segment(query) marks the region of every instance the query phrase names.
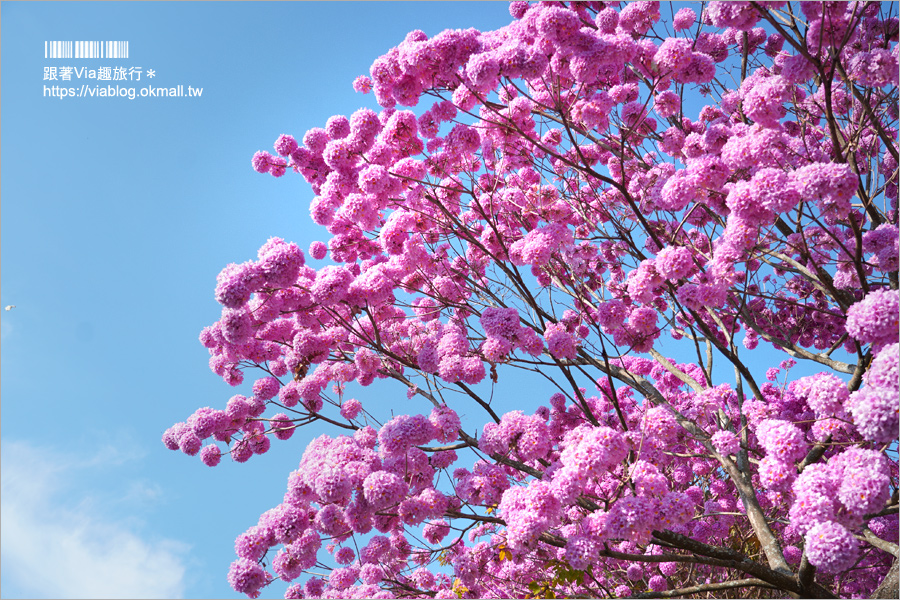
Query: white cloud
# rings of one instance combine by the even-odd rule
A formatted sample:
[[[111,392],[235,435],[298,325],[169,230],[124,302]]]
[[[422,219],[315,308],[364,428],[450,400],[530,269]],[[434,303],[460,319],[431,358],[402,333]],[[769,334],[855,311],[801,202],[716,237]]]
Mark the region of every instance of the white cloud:
[[[180,598],[184,592],[186,544],[168,539],[144,539],[129,522],[122,522],[108,516],[88,494],[77,497],[73,492],[70,479],[99,466],[96,458],[77,463],[63,455],[25,443],[4,441],[2,472],[1,535],[5,596],[9,593],[7,586],[11,582],[30,595],[57,598]]]

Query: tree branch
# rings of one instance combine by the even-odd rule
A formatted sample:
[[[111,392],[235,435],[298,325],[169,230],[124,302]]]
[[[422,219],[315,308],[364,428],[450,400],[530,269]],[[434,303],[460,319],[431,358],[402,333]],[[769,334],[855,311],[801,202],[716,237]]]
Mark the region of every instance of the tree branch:
[[[672,598],[695,594],[721,590],[754,587],[777,589],[777,586],[771,584],[759,579],[743,579],[711,584],[705,584],[696,586],[681,588],[659,592],[645,592],[630,596],[633,598]]]
[[[667,530],[660,531],[654,530],[652,533],[653,537],[670,545],[697,553],[733,563],[733,567],[769,583],[778,588],[798,594],[805,594],[812,593],[821,598],[837,598],[832,593],[818,584],[812,583],[809,589],[804,589],[797,579],[785,572],[773,570],[751,560],[739,552],[726,548],[712,546],[692,539],[680,534]]]

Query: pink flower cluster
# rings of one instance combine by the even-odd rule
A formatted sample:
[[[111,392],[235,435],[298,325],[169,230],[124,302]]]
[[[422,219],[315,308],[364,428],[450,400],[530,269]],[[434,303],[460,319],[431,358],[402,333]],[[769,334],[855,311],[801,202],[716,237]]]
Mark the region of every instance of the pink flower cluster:
[[[288,597],[482,597],[634,595],[727,581],[738,575],[711,564],[653,560],[655,554],[682,551],[657,545],[656,530],[742,553],[763,519],[794,570],[804,555],[817,567],[816,582],[839,596],[871,594],[891,563],[863,538],[863,525],[883,539],[896,539],[896,515],[878,516],[896,488],[900,312],[895,277],[900,254],[897,230],[896,136],[897,24],[887,4],[800,2],[803,35],[776,25],[784,3],[709,2],[701,13],[681,7],[669,28],[658,1],[628,3],[510,3],[511,25],[494,31],[447,30],[432,37],[414,30],[352,83],[382,106],[334,116],[299,139],[285,134],[251,160],[254,170],[279,177],[291,169],[313,189],[309,215],[328,235],[308,247],[311,258],[331,262],[312,269],[297,245],[272,237],[254,260],[227,266],[216,279],[221,318],[199,335],[214,372],[235,387],[255,368],[261,371],[221,410],[207,406],[163,433],[164,444],[214,466],[227,454],[240,463],[291,437],[301,425],[330,423],[354,434],[313,439],[290,478],[284,500],[238,538],[229,580],[236,591],[254,596],[276,576],[289,583],[314,569],[316,576],[288,588]],[[494,414],[509,375],[549,374],[560,389],[545,406]],[[391,378],[404,386],[408,402],[433,401],[431,414],[382,415],[377,402],[352,399],[352,388]],[[748,359],[767,342],[808,364],[833,365],[840,376],[824,373],[791,381],[794,370]],[[751,478],[752,495],[730,480],[734,464]],[[453,390],[474,401],[459,413],[447,406]],[[734,386],[720,382],[722,359],[740,373]],[[489,424],[475,423],[469,406],[486,408]],[[478,457],[454,469],[464,450]],[[606,550],[623,552],[634,560],[610,558]]]
[[[545,420],[538,415],[525,415],[520,411],[512,411],[504,415],[499,424],[489,423],[485,425],[479,443],[479,448],[489,454],[499,454],[504,455],[512,453],[524,462],[532,461],[545,458],[550,450],[551,446],[551,440]]]
[[[856,563],[859,549],[858,543],[851,531],[858,529],[864,516],[875,512],[884,505],[890,494],[890,482],[888,463],[883,454],[872,450],[850,448],[829,461],[827,465],[814,465],[806,469],[796,480],[792,489],[796,498],[790,512],[791,521],[797,529],[806,534],[806,546],[810,561],[827,572],[836,573],[847,569]]]
[[[872,349],[876,352],[888,344],[896,343],[900,334],[900,297],[897,290],[881,289],[870,292],[864,299],[850,307],[847,313],[846,332],[863,344],[872,344]]]
[[[844,405],[846,409],[852,416],[854,424],[864,439],[878,444],[890,444],[897,439],[900,425],[900,370],[898,366],[900,351],[900,344],[894,343],[885,346],[877,353],[864,377],[867,386],[850,394]]]

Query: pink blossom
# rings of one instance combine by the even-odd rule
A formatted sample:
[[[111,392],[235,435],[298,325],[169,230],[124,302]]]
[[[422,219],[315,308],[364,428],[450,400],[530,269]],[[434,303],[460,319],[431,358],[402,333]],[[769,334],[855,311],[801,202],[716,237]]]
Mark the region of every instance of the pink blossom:
[[[654,264],[657,272],[661,277],[671,280],[677,280],[691,275],[696,268],[693,261],[693,256],[690,250],[684,247],[670,247],[665,248],[658,253]]]
[[[667,38],[659,47],[654,59],[663,70],[670,71],[682,71],[690,65],[693,53],[692,48],[692,42],[686,38]]]
[[[736,455],[740,448],[740,442],[737,436],[732,431],[721,430],[712,435],[711,440],[717,451],[725,455]]]
[[[792,173],[792,177],[798,190],[806,201],[815,203],[827,218],[832,222],[846,217],[850,209],[850,199],[855,195],[858,182],[857,178],[848,165],[817,163],[800,168]]]
[[[871,292],[862,300],[851,306],[847,313],[846,329],[850,335],[862,343],[870,343],[876,351],[887,345],[898,342],[898,328],[900,328],[900,297],[897,290],[881,289]]]
[[[550,595],[640,595],[734,579],[723,567],[653,560],[670,549],[652,543],[654,532],[670,531],[723,548],[757,519],[765,520],[793,569],[805,555],[816,568],[815,582],[847,597],[873,594],[890,566],[860,534],[864,525],[884,540],[897,537],[897,515],[880,516],[896,484],[900,302],[890,285],[898,263],[896,160],[885,147],[898,113],[889,88],[897,83],[896,18],[878,4],[801,2],[802,32],[764,27],[786,3],[713,2],[672,13],[653,0],[627,3],[510,3],[511,24],[493,31],[447,30],[432,37],[418,29],[371,63],[370,74],[354,81],[356,91],[373,91],[381,109],[334,116],[298,140],[286,134],[252,158],[253,169],[279,177],[290,169],[309,183],[310,215],[327,236],[309,246],[310,257],[331,262],[314,270],[297,244],[270,237],[251,262],[226,266],[214,290],[222,316],[199,335],[212,371],[234,386],[251,372],[252,394],[202,408],[164,432],[163,444],[215,466],[225,451],[239,464],[306,427],[346,426],[354,435],[313,438],[288,480],[283,500],[237,540],[230,582],[253,596],[275,576],[287,581],[331,561],[323,574],[288,588],[287,597],[495,596]],[[556,386],[544,406],[538,389],[503,407],[503,386],[535,380]],[[753,358],[770,343],[817,368],[794,378],[793,362]],[[748,459],[752,501],[743,502],[725,463]],[[722,363],[738,372],[737,390],[722,382]],[[560,561],[593,576],[574,580],[556,567]],[[606,548],[639,557],[627,564],[605,555]],[[361,389],[381,396],[381,403],[352,398]],[[704,389],[693,391],[672,367]]]
[[[330,306],[339,303],[347,296],[351,282],[353,281],[353,275],[346,269],[342,267],[334,266],[329,265],[320,270],[313,285],[310,290],[317,302],[325,306]]]
[[[691,28],[696,20],[696,13],[690,8],[683,8],[678,10],[674,16],[673,23],[674,30],[682,30]]]
[[[345,419],[352,420],[356,418],[362,408],[361,403],[355,399],[349,399],[341,405],[340,413]]]
[[[824,373],[803,380],[809,387],[807,402],[819,418],[839,414],[844,404],[850,396],[845,383],[833,375]]]
[[[258,597],[260,589],[264,586],[271,580],[271,576],[258,564],[245,558],[240,558],[231,564],[228,575],[228,580],[232,587],[236,592],[246,594],[252,598]]]
[[[805,546],[810,563],[828,573],[838,573],[851,567],[857,560],[859,544],[853,534],[840,524],[832,521],[824,521],[813,526],[807,533],[805,539]]]
[[[756,429],[756,434],[761,444],[768,454],[779,460],[786,462],[796,461],[804,456],[807,450],[807,445],[804,440],[803,432],[795,425],[786,421],[775,419],[769,419],[761,422]]]
[[[576,356],[578,343],[577,339],[568,332],[563,324],[559,323],[549,323],[544,333],[544,338],[547,342],[549,351],[555,358],[562,359],[574,359]]]
[[[354,79],[353,84],[353,89],[358,92],[363,93],[369,93],[372,88],[372,81],[368,76],[360,75]]]

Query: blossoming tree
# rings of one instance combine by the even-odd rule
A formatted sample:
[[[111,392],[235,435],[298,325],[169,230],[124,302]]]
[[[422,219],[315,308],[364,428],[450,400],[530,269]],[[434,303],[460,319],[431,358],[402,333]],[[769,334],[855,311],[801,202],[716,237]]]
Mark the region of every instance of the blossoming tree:
[[[363,109],[306,132],[301,142],[286,134],[252,160],[257,172],[301,174],[312,188],[311,216],[331,237],[308,247],[314,268],[298,245],[272,237],[252,261],[227,266],[217,278],[222,317],[200,334],[214,372],[234,386],[253,376],[252,392],[197,411],[165,432],[164,443],[215,467],[224,456],[242,463],[315,421],[335,431],[309,441],[281,501],[238,537],[228,578],[234,589],[253,597],[278,579],[291,583],[285,597],[664,597],[676,595],[846,597],[896,594],[898,543],[898,238],[897,215],[898,24],[896,2],[710,2],[677,9],[655,2],[516,3],[510,3],[511,24],[497,31],[447,30],[431,38],[415,30],[353,83],[359,92],[373,91],[382,111]],[[494,411],[507,390],[526,377],[542,378],[556,393],[521,398],[513,412]],[[421,412],[391,417],[389,396],[405,389]]]

